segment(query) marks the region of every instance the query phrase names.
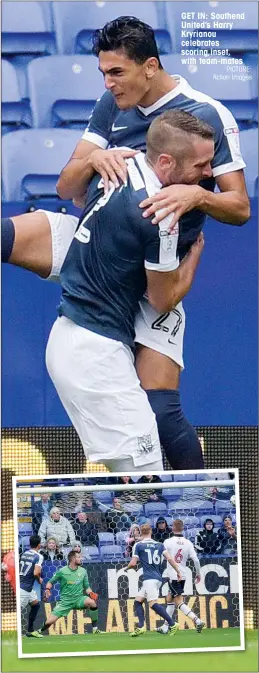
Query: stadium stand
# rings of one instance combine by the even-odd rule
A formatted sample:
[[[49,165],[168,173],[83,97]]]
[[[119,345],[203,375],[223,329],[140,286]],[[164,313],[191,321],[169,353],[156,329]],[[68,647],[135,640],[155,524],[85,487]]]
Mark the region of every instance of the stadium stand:
[[[117,2],[87,2],[87,12],[84,2],[57,2],[52,2],[53,10],[54,24],[56,32],[58,53],[62,54],[79,53],[91,53],[92,45],[92,37],[94,30],[99,28],[107,22],[112,20],[121,15],[135,16],[141,20],[151,25],[155,31],[156,38],[160,53],[170,53],[172,46],[169,32],[159,25],[159,16],[157,11],[155,2],[123,2],[119,7]]]
[[[90,557],[90,562],[100,562],[101,560],[101,558],[99,550],[97,546],[92,546],[90,547],[82,547],[82,551],[83,555],[87,557],[87,556]]]
[[[168,501],[166,502],[171,502],[177,500],[181,497],[182,493],[182,489],[175,488],[173,489],[167,488],[162,490],[162,497],[166,499]]]
[[[55,53],[56,49],[55,44],[55,34],[52,28],[51,13],[51,3],[47,2],[30,2],[29,11],[27,2],[2,2],[2,54],[6,55],[23,54],[50,54]]]
[[[2,151],[3,151],[2,169],[3,191],[3,201],[18,201],[44,197],[58,198],[56,191],[56,183],[61,170],[67,162],[82,132],[60,129],[31,129],[7,134],[3,137]]]
[[[100,550],[101,560],[107,562],[119,562],[124,560],[123,548],[119,545],[106,545],[100,548]]]
[[[245,4],[238,2],[235,5],[235,12],[242,14],[244,11],[244,18],[237,18],[233,20],[233,26],[232,30],[219,28],[215,28],[217,34],[216,38],[220,43],[220,49],[228,49],[231,54],[249,51],[258,51],[258,38],[257,34],[258,20],[258,12],[257,3],[246,0]],[[173,51],[177,52],[181,52],[181,23],[180,16],[182,9],[179,2],[166,2],[166,17],[167,29],[171,36]],[[210,18],[212,12],[220,15],[231,12],[229,3],[223,1],[215,3],[201,1],[199,2],[192,2],[190,6],[190,11],[198,13],[199,12],[205,15],[204,19],[209,21],[212,32],[214,19]],[[223,23],[225,23],[218,18],[214,20]]]
[[[97,67],[97,59],[93,56],[65,55],[67,56],[49,56],[32,60],[28,66],[28,88],[33,118],[33,126],[38,127],[56,127],[85,128],[97,98],[105,92],[103,78]],[[49,86],[50,78],[51,72],[51,86]]]
[[[17,130],[23,128],[27,128],[32,125],[31,112],[29,103],[21,98],[18,79],[15,67],[10,63],[3,59],[2,64],[2,119],[1,121],[3,134],[9,131]]]
[[[198,517],[194,516],[190,516],[188,517],[184,517],[183,520],[184,525],[185,529],[190,529],[197,528],[199,525],[200,527],[200,520]]]
[[[104,546],[112,546],[114,543],[114,537],[113,533],[105,532],[100,532],[99,534],[98,532],[99,543],[99,547],[101,548]]]
[[[148,502],[144,507],[145,512],[146,516],[163,515],[167,513],[167,505],[164,503],[160,501],[156,502]]]

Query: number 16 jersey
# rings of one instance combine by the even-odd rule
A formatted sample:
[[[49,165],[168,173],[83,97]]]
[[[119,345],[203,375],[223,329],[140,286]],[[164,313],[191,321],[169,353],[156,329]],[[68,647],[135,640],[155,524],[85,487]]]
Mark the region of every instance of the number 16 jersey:
[[[148,580],[157,580],[162,581],[162,565],[164,558],[163,556],[164,546],[163,544],[155,541],[150,538],[136,543],[133,548],[132,557],[137,557],[143,570],[143,581]]]

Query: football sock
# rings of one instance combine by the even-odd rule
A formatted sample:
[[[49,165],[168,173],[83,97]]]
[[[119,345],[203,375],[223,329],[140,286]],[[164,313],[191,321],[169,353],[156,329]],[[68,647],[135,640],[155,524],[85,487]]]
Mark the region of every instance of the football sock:
[[[169,626],[173,626],[174,623],[172,619],[169,615],[164,606],[157,603],[155,603],[152,605],[152,609],[160,616],[166,621],[169,623]]]
[[[170,464],[173,469],[203,469],[204,465],[201,447],[197,434],[195,430],[185,417],[181,408],[180,395],[179,390],[169,390],[146,390],[150,404],[156,416],[160,440],[163,449]]]
[[[168,603],[166,609],[166,610],[168,614],[172,619],[174,625],[176,618],[175,609],[176,607],[174,603]]]
[[[14,242],[15,236],[15,231],[14,224],[11,218],[1,218],[1,252],[2,262],[8,262],[11,254]]]
[[[139,623],[138,622],[138,627],[141,628],[144,626],[144,612],[143,605],[138,601],[134,601],[134,611],[136,616],[137,616]]]
[[[96,623],[98,620],[98,608],[91,608],[89,611],[89,615],[91,619],[92,623]]]
[[[28,631],[29,633],[33,631],[34,630],[33,625],[34,627],[34,622],[38,613],[40,606],[40,602],[39,602],[36,604],[31,606],[28,621]]]
[[[46,620],[40,628],[39,631],[42,632],[43,632],[48,629],[50,625],[48,625],[46,624],[47,620]]]
[[[197,617],[193,611],[184,603],[183,603],[178,606],[178,607],[180,610],[194,622],[198,624],[199,624],[201,620]]]

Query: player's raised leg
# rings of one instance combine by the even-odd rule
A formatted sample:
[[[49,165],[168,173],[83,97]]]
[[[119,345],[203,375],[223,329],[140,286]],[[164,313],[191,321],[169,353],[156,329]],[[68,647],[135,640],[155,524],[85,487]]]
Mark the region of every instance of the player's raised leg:
[[[2,218],[1,231],[2,261],[18,266],[33,272],[45,279],[58,280],[59,273],[77,226],[78,222],[78,218],[71,215],[60,213],[56,213],[49,211],[38,210],[31,213],[27,213],[9,218]]]

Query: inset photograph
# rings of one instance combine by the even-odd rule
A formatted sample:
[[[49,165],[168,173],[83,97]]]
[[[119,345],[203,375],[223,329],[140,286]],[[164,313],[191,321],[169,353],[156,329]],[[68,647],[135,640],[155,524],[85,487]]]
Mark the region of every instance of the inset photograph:
[[[84,656],[98,655],[244,649],[244,636],[238,469],[216,472],[136,474],[68,475],[13,477],[13,495],[16,544],[15,559],[19,657]]]

